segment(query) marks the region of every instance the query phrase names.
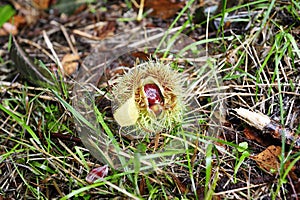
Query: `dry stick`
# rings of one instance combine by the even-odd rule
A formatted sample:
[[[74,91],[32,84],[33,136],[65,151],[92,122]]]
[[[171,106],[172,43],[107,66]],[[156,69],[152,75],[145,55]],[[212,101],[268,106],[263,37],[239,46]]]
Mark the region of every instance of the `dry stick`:
[[[25,87],[25,86],[17,82],[12,83],[10,82],[4,81],[0,81],[0,86],[6,86],[12,88],[16,88],[21,89]],[[49,89],[40,87],[26,86],[26,88],[30,90],[45,91],[50,92],[50,90]],[[3,91],[4,90],[0,90],[2,93]]]
[[[5,120],[0,127],[0,129],[4,129],[3,128],[8,121],[11,117],[11,115],[9,115]],[[19,105],[17,105],[14,110],[10,110],[13,111],[14,114],[15,112],[19,107]],[[12,132],[7,132],[8,134],[9,135],[13,137],[14,137],[16,136],[11,133]]]
[[[27,86],[26,87],[23,85],[19,83],[16,83],[10,84],[10,82],[2,81],[0,81],[0,85],[2,86],[6,86],[12,89],[14,88],[18,89],[25,88],[29,90],[32,90],[45,92],[49,92],[49,94],[51,94],[50,92],[51,91],[46,88],[37,87]],[[40,95],[28,93],[26,95],[34,97],[38,97],[39,99],[43,99],[52,101],[56,101],[56,99],[52,96],[48,95]],[[23,92],[21,91],[17,91],[17,90],[15,91],[11,91],[9,92],[14,92],[18,94],[23,94]],[[0,92],[4,92],[8,89],[6,88],[0,88]]]
[[[50,49],[55,59],[55,61],[57,64],[59,68],[62,75],[63,78],[65,74],[62,64],[59,59],[56,53],[50,40],[45,31],[44,29],[43,31],[43,36],[48,48]]]
[[[71,150],[59,139],[58,140],[60,145],[62,145],[62,148],[63,146],[65,150],[72,155],[75,160],[79,163],[81,164],[79,165],[85,166],[83,162],[82,163],[81,159],[79,159],[75,153]]]
[[[98,41],[103,40],[103,39],[96,36],[92,36],[92,35],[80,30],[75,29],[74,31],[73,29],[73,33],[82,37],[89,38],[87,39]]]
[[[71,50],[74,55],[78,55],[78,53],[76,49],[74,47],[70,39],[69,35],[66,30],[66,28],[62,25],[60,25],[60,27],[64,35]]]
[[[51,137],[53,138],[57,138],[63,140],[70,141],[78,143],[82,143],[81,139],[77,137],[73,136],[69,134],[57,133],[51,133]]]
[[[240,191],[244,190],[258,187],[263,186],[269,184],[267,183],[263,183],[261,184],[253,185],[251,186],[243,187],[231,190],[223,191],[225,192],[214,193],[213,196],[225,195],[226,194]]]
[[[210,19],[209,21],[210,17],[210,7],[208,8],[207,21],[206,28],[206,32],[205,36],[206,40],[208,40],[208,36],[209,36],[208,32],[209,28],[209,23]],[[208,57],[208,42],[206,42],[206,57]]]
[[[143,16],[144,4],[144,0],[141,0],[140,2],[138,14],[137,19],[137,21],[141,21],[143,17],[142,14]]]
[[[41,46],[39,44],[27,39],[24,39],[20,38],[20,42],[27,44],[31,46],[35,47],[40,50],[46,55],[54,62],[56,62],[55,58],[45,49]]]
[[[300,138],[299,136],[295,136],[294,132],[286,128],[283,128],[280,124],[273,121],[267,116],[259,112],[253,112],[243,108],[238,108],[240,109],[234,109],[239,116],[246,122],[252,126],[262,131],[267,130],[271,131],[270,135],[271,134],[273,138],[280,139],[283,137],[287,138],[286,139],[286,143],[291,145],[292,144],[293,144],[295,148],[300,148]]]
[[[83,30],[87,30],[99,28],[102,28],[108,24],[106,21],[102,21],[88,25],[83,28]]]
[[[56,182],[54,178],[53,180],[53,184],[58,193],[59,193],[60,197],[63,197],[64,195]]]
[[[30,122],[30,117],[32,113],[33,107],[34,104],[32,102],[28,111],[28,117],[27,115],[26,125],[31,125],[29,124]],[[26,95],[25,99],[26,97],[26,108],[28,105],[28,95]]]

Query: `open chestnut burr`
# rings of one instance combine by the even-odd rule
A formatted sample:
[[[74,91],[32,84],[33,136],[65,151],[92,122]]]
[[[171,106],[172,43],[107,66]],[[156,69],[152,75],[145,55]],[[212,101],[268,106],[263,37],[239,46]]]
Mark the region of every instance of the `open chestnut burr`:
[[[169,131],[182,121],[184,106],[182,95],[184,94],[183,87],[179,74],[172,70],[170,66],[153,60],[150,60],[135,67],[129,72],[116,80],[116,84],[112,91],[113,97],[113,104],[117,104],[113,108],[114,118],[120,126],[136,126],[136,133],[141,134],[145,133],[149,134],[154,133],[159,133],[165,129]]]
[[[200,93],[208,88],[214,87],[219,80],[215,80],[215,69],[199,58],[203,55],[202,48],[193,44],[193,40],[182,34],[175,35],[176,30],[149,29],[136,31],[115,37],[103,42],[85,59],[73,91],[75,96],[73,105],[78,112],[76,123],[77,130],[84,144],[99,161],[117,170],[148,170],[166,166],[178,156],[187,153],[189,146],[193,148],[200,142],[198,136],[201,131],[199,122],[204,119],[198,99]],[[111,103],[112,117],[104,116],[94,100],[100,97]],[[129,61],[129,55],[144,55],[135,57]]]

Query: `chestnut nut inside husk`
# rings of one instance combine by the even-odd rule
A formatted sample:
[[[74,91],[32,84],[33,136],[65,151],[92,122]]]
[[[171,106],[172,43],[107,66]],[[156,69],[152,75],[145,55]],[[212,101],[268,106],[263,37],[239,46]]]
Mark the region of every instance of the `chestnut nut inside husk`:
[[[148,61],[150,62],[140,64],[118,79],[116,84],[113,88],[113,94],[114,100],[112,103],[114,118],[121,127],[128,126],[133,126],[139,132],[142,130],[148,132],[158,132],[164,129],[170,130],[175,124],[179,123],[182,119],[184,103],[182,102],[184,92],[179,74],[168,65],[154,61]]]

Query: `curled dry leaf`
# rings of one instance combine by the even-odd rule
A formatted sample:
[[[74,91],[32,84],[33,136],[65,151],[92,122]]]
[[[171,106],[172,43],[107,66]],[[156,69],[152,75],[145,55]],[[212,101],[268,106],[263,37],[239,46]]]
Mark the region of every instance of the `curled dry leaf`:
[[[146,188],[147,184],[146,186],[146,181],[144,177],[142,175],[139,185],[139,191],[141,195],[144,195],[146,192]]]
[[[250,140],[253,140],[259,143],[263,143],[262,142],[257,133],[252,130],[248,129],[250,128],[245,128],[243,132],[244,132],[245,137]]]
[[[181,194],[185,194],[189,191],[185,184],[180,181],[181,180],[177,177],[176,176],[175,174],[171,173],[172,178]]]
[[[10,23],[14,25],[18,28],[21,26],[26,24],[26,20],[24,16],[20,15],[16,15],[12,17],[9,21]]]
[[[116,28],[116,22],[112,21],[108,21],[106,25],[98,27],[97,32],[97,37],[100,39],[104,39],[110,37],[114,35],[114,32]]]
[[[77,70],[78,66],[78,61],[80,58],[78,54],[67,54],[63,57],[62,62],[62,63],[64,70],[64,71],[67,75],[71,75]]]
[[[93,183],[97,180],[101,179],[107,176],[108,172],[108,165],[106,165],[92,169],[89,173],[86,178],[86,181],[89,183]]]

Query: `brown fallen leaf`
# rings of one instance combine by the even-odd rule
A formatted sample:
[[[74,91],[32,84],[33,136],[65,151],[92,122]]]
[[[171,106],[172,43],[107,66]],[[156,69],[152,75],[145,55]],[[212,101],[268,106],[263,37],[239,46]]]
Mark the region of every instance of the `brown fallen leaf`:
[[[244,134],[247,139],[255,141],[259,143],[262,143],[262,141],[258,134],[252,130],[248,129],[250,128],[245,128],[243,132],[244,132]]]
[[[114,32],[116,28],[116,22],[114,21],[108,21],[106,25],[102,26],[100,26],[97,30],[97,37],[99,37],[101,39],[105,39],[114,35]]]
[[[150,16],[157,17],[165,20],[174,16],[179,10],[180,9],[184,7],[185,1],[175,2],[171,0],[145,0],[145,5],[144,5],[146,9],[152,9],[152,11],[150,14]]]
[[[24,16],[20,15],[16,15],[12,17],[9,21],[9,23],[13,24],[14,25],[18,28],[21,26],[22,26],[26,24],[26,20]]]
[[[34,6],[39,9],[43,10],[48,9],[50,4],[51,0],[34,0],[32,1]]]
[[[180,178],[177,178],[175,174],[171,173],[171,175],[178,189],[181,194],[187,194],[188,192],[188,188],[178,179]]]
[[[243,132],[245,136],[248,140],[254,141],[263,146],[265,146],[265,147],[270,145],[270,142],[263,139],[259,133],[255,130],[249,128],[245,128]]]
[[[62,62],[62,63],[64,70],[64,71],[67,75],[71,75],[77,70],[78,66],[78,61],[80,58],[78,54],[67,54],[63,57]]]
[[[251,158],[256,161],[256,162],[259,166],[261,168],[267,171],[267,172],[271,172],[273,170],[278,171],[278,170],[280,166],[279,156],[281,152],[281,148],[280,146],[276,146],[272,145],[268,147],[266,149],[257,155],[256,156],[252,156],[249,158]]]
[[[142,175],[139,185],[139,190],[141,195],[144,195],[145,194],[146,186],[146,182],[144,177]]]
[[[281,148],[280,146],[276,146],[272,145],[257,155],[255,156],[249,156],[254,160],[255,160],[259,167],[267,171],[268,172],[272,172],[274,169],[274,173],[278,171],[280,167],[280,163],[279,156],[281,153]],[[297,180],[298,178],[294,171],[296,169],[295,165],[289,172],[289,174],[292,179],[293,180]],[[285,169],[287,169],[290,164],[290,161],[289,161],[285,163],[284,168]]]

